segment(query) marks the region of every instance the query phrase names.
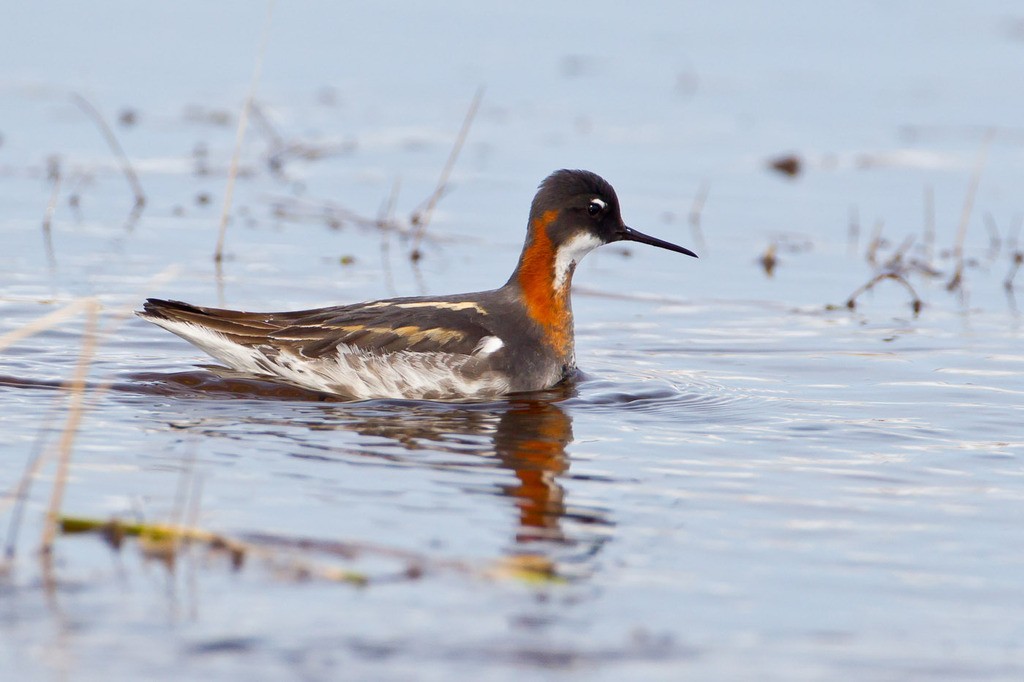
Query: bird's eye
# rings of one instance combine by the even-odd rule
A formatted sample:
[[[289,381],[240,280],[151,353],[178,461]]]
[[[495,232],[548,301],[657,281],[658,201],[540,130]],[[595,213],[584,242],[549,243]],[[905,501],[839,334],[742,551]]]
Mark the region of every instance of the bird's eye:
[[[597,215],[606,207],[606,203],[598,199],[593,199],[589,204],[587,209],[588,215],[592,216],[592,217]]]

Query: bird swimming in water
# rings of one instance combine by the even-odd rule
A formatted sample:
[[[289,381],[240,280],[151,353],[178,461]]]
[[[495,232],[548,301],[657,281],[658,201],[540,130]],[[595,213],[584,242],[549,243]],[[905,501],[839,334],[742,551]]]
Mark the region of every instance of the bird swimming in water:
[[[575,267],[586,254],[604,244],[630,240],[697,257],[691,250],[644,234],[625,225],[614,188],[597,174],[581,170],[558,170],[542,182],[531,206],[525,244],[512,277],[498,289],[466,294],[398,298],[291,312],[245,312],[204,307],[176,301],[148,299],[138,315],[184,338],[233,370],[355,400],[386,398],[450,400],[495,398],[504,394],[547,389],[570,377],[576,370],[570,288]]]

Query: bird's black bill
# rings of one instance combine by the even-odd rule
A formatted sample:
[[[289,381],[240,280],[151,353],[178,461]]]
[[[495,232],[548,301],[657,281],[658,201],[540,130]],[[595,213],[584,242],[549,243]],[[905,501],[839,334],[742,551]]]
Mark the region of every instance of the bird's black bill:
[[[633,241],[646,244],[691,256],[697,258],[697,254],[688,249],[654,237],[647,235],[629,227],[623,226],[620,232],[620,240]]]

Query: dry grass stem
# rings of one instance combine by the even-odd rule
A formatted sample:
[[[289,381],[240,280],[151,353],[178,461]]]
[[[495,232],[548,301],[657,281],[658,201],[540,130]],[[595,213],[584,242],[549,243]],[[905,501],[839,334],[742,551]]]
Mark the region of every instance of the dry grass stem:
[[[108,322],[101,330],[102,335],[109,335],[116,331],[120,326],[135,313],[137,302],[145,296],[141,293],[134,293],[128,296],[127,302],[113,309],[107,317]],[[148,279],[140,288],[143,293],[162,286],[176,278],[180,273],[181,269],[179,265],[173,264]]]
[[[771,278],[778,263],[777,254],[777,247],[775,242],[770,242],[765,251],[759,259],[759,262],[764,270],[767,277]]]
[[[56,261],[52,235],[52,222],[56,209],[57,203],[59,199],[62,180],[62,174],[58,165],[53,177],[53,184],[50,197],[45,211],[42,225],[46,254],[48,263],[52,271],[56,266]]]
[[[51,429],[60,406],[55,400],[50,406],[45,416],[41,419],[38,433],[19,482],[0,498],[0,510],[12,505],[4,548],[4,559],[7,564],[14,559],[16,553],[19,530],[30,488],[39,470],[46,460],[45,454],[46,436]]]
[[[60,309],[38,319],[0,337],[0,350],[23,339],[54,327],[85,309],[98,316],[99,304],[95,299],[79,299]],[[31,482],[45,463],[49,460],[52,451],[43,451],[40,455],[33,457],[18,484],[0,499],[0,506],[7,506],[26,497]],[[99,334],[110,334],[133,313],[138,296],[132,296],[131,303],[123,306],[112,314],[108,323],[102,330],[94,329],[91,336],[87,333],[83,338],[83,347],[79,362],[79,368],[86,351],[86,345],[91,337],[93,346],[90,354],[94,354]],[[81,411],[76,415],[74,423],[70,423],[76,387],[74,379],[64,386],[72,391],[73,400],[61,442],[73,443],[74,433],[67,430],[71,425],[76,429],[81,419]],[[178,270],[178,266],[171,266],[149,280],[143,288],[147,290],[175,276]],[[100,384],[94,391],[94,396],[98,396],[110,388],[111,382]],[[16,526],[8,533],[13,536],[16,532]],[[63,445],[59,445],[58,451],[64,454]],[[13,554],[13,548],[8,548],[8,555]],[[81,390],[85,389],[84,378]],[[14,524],[17,519],[11,519]]]
[[[392,185],[390,193],[379,209],[378,216],[376,223],[378,228],[386,232],[390,230],[394,223],[393,218],[401,184],[400,179],[396,178]]]
[[[95,299],[78,299],[59,309],[0,336],[0,351],[11,345],[40,332],[49,329],[74,316],[95,303]]]
[[[274,217],[280,220],[300,222],[306,221],[326,223],[331,229],[339,229],[348,223],[364,229],[397,233],[404,238],[412,234],[410,229],[394,219],[393,215],[387,219],[382,219],[380,212],[376,217],[364,216],[346,207],[327,200],[313,200],[296,197],[281,197],[274,200],[272,210]],[[423,235],[423,241],[431,241],[430,235]]]
[[[196,450],[193,446],[183,462],[184,466],[179,470],[173,505],[170,516],[171,524],[180,525],[184,523],[184,518],[190,507],[190,497],[193,490],[193,484],[196,456]]]
[[[573,286],[573,296],[586,296],[611,300],[630,301],[639,301],[651,303],[680,306],[692,305],[692,301],[683,298],[654,294],[641,294],[591,288],[584,285]]]
[[[904,257],[917,238],[913,235],[908,235],[887,260],[882,268],[889,271],[897,271],[903,269]]]
[[[847,240],[848,252],[852,255],[857,253],[860,234],[859,212],[857,206],[851,206],[849,213],[849,217],[847,231]]]
[[[85,410],[86,381],[97,344],[97,334],[100,305],[95,299],[89,299],[86,307],[87,317],[83,335],[81,352],[69,387],[70,399],[65,426],[57,446],[59,458],[41,543],[41,552],[48,555],[52,552],[53,541],[57,533],[59,516],[68,475],[73,444]]]
[[[1007,232],[1006,243],[1007,250],[1011,253],[1017,251],[1018,242],[1019,236],[1022,226],[1024,226],[1024,214],[1016,214],[1010,227]]]
[[[848,298],[845,305],[851,310],[856,308],[856,300],[862,294],[872,289],[880,282],[887,279],[890,279],[898,282],[907,290],[911,297],[911,306],[915,314],[919,313],[923,306],[923,304],[917,293],[904,276],[897,272],[883,272],[875,276],[866,283],[853,292]]]
[[[413,212],[411,221],[414,226],[410,256],[414,261],[419,259],[422,255],[420,248],[423,236],[438,202],[447,191],[448,180],[460,153],[483,97],[484,89],[480,88],[475,95],[471,103],[434,191],[425,201],[422,205]]]
[[[963,249],[978,188],[983,170],[987,161],[988,152],[995,135],[995,129],[988,129],[983,138],[974,169],[970,180],[965,198],[958,229],[956,241],[954,247],[954,256],[956,263],[954,273],[947,285],[947,290],[952,291],[961,286],[964,267],[964,258]]]
[[[378,226],[381,236],[380,250],[386,288],[393,295],[397,295],[391,264],[390,231],[386,227],[392,224],[396,204],[400,188],[400,179],[396,178],[393,183],[391,191],[387,199],[382,203],[378,215]]]
[[[983,216],[983,220],[989,235],[989,248],[986,255],[989,261],[996,261],[1002,248],[1002,240],[995,219],[990,212],[985,212]]]
[[[76,315],[95,301],[91,299],[81,299],[7,334],[0,338],[0,350],[32,335],[51,328],[67,319]],[[22,503],[27,497],[30,486],[39,471],[49,458],[50,452],[40,447],[40,451],[31,457],[18,483],[0,499],[0,508]],[[15,551],[13,540],[17,535],[18,529],[22,514],[16,510],[12,516],[8,531],[8,542],[4,553],[7,559],[12,559]],[[42,434],[36,443],[41,443]]]
[[[706,250],[706,245],[702,229],[701,222],[702,213],[710,188],[710,182],[704,181],[699,188],[695,196],[688,216],[692,237],[695,243],[695,248],[703,254]]]
[[[266,163],[271,174],[281,179],[287,179],[285,168],[287,161],[294,158],[310,161],[351,153],[355,147],[355,142],[349,141],[332,143],[322,142],[289,141],[275,128],[259,104],[253,101],[249,109],[252,120],[258,126],[269,141],[269,149],[266,155]]]
[[[1003,283],[1006,290],[1012,292],[1014,285],[1014,280],[1019,270],[1024,262],[1024,251],[1018,249],[1018,239],[1021,228],[1024,223],[1024,215],[1019,214],[1015,216],[1013,223],[1007,233],[1006,244],[1007,250],[1010,254],[1011,267]]]
[[[133,213],[141,211],[141,208],[145,205],[146,199],[137,175],[128,158],[109,125],[105,121],[99,111],[84,97],[78,93],[72,93],[71,97],[83,112],[87,114],[95,123],[103,135],[108,145],[116,157],[133,192],[135,201]]]
[[[933,260],[934,256],[934,248],[936,233],[934,190],[931,185],[926,185],[924,192],[924,217],[923,238],[924,254],[926,263],[930,264]]]
[[[1011,263],[1011,267],[1003,283],[1006,290],[1011,291],[1014,287],[1014,280],[1024,261],[1024,252],[1020,251],[1015,251],[1012,256]]]
[[[455,559],[436,558],[421,553],[364,542],[329,541],[264,533],[249,534],[240,539],[188,525],[131,522],[63,516],[58,519],[59,529],[64,534],[98,533],[115,549],[120,548],[128,537],[135,537],[144,556],[158,560],[172,568],[182,547],[200,543],[211,551],[225,553],[236,570],[252,559],[260,560],[281,577],[292,580],[316,579],[362,586],[370,584],[417,580],[429,571],[446,571],[489,580],[514,580],[535,584],[555,584],[568,582],[558,572],[556,562],[537,553],[504,557],[482,564]],[[328,564],[303,556],[315,554],[354,562],[365,555],[396,562],[401,566],[398,571],[372,577],[364,573]]]
[[[229,169],[225,190],[224,199],[219,226],[218,238],[213,259],[219,264],[223,260],[226,231],[230,216],[234,189],[238,174],[241,152],[250,113],[253,106],[256,91],[261,75],[262,67],[269,37],[274,4],[273,0],[268,0],[267,11],[261,43],[256,56],[256,60],[248,94],[244,103],[237,127],[235,145]]]
[[[287,146],[285,139],[272,124],[257,102],[252,101],[249,107],[250,114],[254,122],[262,129],[264,134],[270,141],[272,149],[281,149]],[[268,155],[272,158],[273,154]]]
[[[878,250],[883,246],[884,242],[882,236],[884,225],[884,221],[880,219],[876,221],[872,238],[869,242],[865,256],[867,262],[873,266],[877,264],[877,260]]]

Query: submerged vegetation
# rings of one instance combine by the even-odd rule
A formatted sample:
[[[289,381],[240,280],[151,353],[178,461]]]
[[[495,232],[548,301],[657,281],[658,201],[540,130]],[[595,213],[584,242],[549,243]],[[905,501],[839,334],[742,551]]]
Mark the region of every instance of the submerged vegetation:
[[[989,234],[989,245],[984,264],[966,256],[965,244],[970,228],[977,193],[991,145],[999,139],[995,129],[984,131],[974,170],[970,177],[954,241],[949,249],[936,252],[936,221],[933,192],[929,186],[925,191],[924,218],[921,238],[911,233],[895,246],[884,236],[884,220],[878,220],[863,253],[864,260],[873,271],[868,280],[853,290],[842,305],[826,304],[826,310],[856,309],[862,296],[886,281],[895,282],[907,293],[910,308],[915,316],[921,313],[926,304],[912,283],[911,279],[945,280],[945,291],[966,296],[966,270],[980,266],[991,267],[1004,256],[1009,262],[1009,271],[1002,283],[1012,302],[1016,274],[1022,260],[1022,253],[1017,244],[1024,214],[1018,214],[1002,236],[991,213],[984,213],[984,224]],[[794,240],[784,235],[770,242],[757,261],[768,277],[772,277],[779,263],[778,252],[784,250],[790,253],[810,252],[814,246],[808,241]],[[768,160],[767,167],[794,180],[804,171],[806,164],[798,155],[790,154]],[[852,210],[847,232],[850,249],[856,252],[861,231],[857,210]]]

